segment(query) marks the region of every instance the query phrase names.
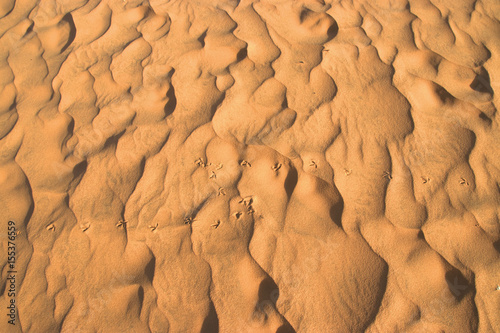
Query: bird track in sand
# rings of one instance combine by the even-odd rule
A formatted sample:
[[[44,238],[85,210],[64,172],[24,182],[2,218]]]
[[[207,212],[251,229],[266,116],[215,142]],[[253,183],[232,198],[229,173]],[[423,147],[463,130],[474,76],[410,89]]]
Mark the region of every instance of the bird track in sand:
[[[270,0],[228,1],[40,1],[4,0],[0,6],[2,60],[0,64],[0,204],[5,219],[19,221],[8,237],[19,236],[16,244],[16,325],[33,332],[122,331],[168,332],[217,331],[355,332],[388,330],[430,332],[500,331],[497,296],[498,285],[499,214],[496,208],[500,166],[495,128],[499,121],[499,23],[494,1],[371,1],[281,1]]]

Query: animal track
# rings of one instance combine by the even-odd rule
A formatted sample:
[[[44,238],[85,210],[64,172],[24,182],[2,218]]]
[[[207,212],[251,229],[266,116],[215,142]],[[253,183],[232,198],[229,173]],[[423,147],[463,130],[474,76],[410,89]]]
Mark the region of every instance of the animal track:
[[[401,331],[444,329],[450,332],[490,328],[500,333],[498,311],[494,311],[495,296],[500,297],[500,280],[491,262],[500,252],[495,207],[499,163],[492,150],[498,116],[499,70],[489,61],[498,59],[498,39],[493,33],[500,23],[492,4],[459,6],[466,1],[379,1],[271,1],[233,1],[186,1],[163,6],[167,1],[99,0],[80,9],[33,0],[30,8],[16,0],[0,0],[0,17],[6,17],[1,48],[7,60],[2,63],[2,85],[0,135],[2,161],[0,201],[7,203],[6,217],[20,219],[12,235],[19,235],[19,277],[16,281],[19,299],[38,302],[15,302],[23,326],[46,332],[57,327],[76,332],[81,325],[97,331],[120,331],[121,326],[147,331],[251,331],[374,331],[380,322]],[[402,322],[391,314],[403,302]],[[473,280],[481,272],[483,284]],[[424,268],[437,274],[420,274]]]
[[[127,221],[125,220],[120,220],[116,225],[116,227],[124,227],[127,223]]]
[[[242,199],[238,201],[238,203],[242,203],[246,206],[247,206],[253,203],[253,198],[250,196],[243,198]]]
[[[240,163],[241,166],[250,167],[251,167],[251,165],[248,161],[244,160],[243,159]]]
[[[219,226],[221,222],[219,221],[221,220],[218,220],[213,224],[210,226],[214,229],[217,229]]]
[[[206,165],[203,159],[202,158],[199,158],[193,162],[199,166],[204,167],[206,167]]]
[[[85,223],[87,224],[81,224],[80,227],[81,231],[83,232],[87,231],[90,227],[90,223]]]
[[[247,196],[249,197],[242,198],[242,199],[238,201],[238,203],[243,204],[244,204],[246,208],[247,214],[253,214],[255,211],[252,206],[253,200],[252,196]]]

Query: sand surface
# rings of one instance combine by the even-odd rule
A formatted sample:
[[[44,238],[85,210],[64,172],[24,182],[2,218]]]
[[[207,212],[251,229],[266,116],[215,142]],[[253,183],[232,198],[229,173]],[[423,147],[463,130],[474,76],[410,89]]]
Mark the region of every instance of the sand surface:
[[[0,0],[0,231],[1,241],[0,332],[319,332],[431,332],[500,332],[500,119],[498,114],[500,83],[500,1],[494,0],[83,0]]]

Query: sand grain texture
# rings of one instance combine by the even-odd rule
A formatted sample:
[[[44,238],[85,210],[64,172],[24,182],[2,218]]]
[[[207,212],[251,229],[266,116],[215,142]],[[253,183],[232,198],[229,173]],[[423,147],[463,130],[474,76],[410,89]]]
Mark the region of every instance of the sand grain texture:
[[[0,193],[2,286],[0,332],[500,332],[500,136],[498,115],[500,71],[500,2],[493,0],[296,0],[77,0],[0,0]],[[15,326],[8,323],[9,286],[8,221],[16,222]]]

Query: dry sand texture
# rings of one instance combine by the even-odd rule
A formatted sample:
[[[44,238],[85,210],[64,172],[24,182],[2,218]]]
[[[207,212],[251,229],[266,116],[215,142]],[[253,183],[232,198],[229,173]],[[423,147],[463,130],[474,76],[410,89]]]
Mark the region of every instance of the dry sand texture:
[[[500,71],[500,2],[496,0],[335,0],[241,0],[0,0],[0,140],[1,332],[456,332],[500,332],[500,154],[499,107]],[[15,222],[15,276],[12,283],[7,253],[9,220]],[[15,325],[8,324],[11,300],[15,300]]]

